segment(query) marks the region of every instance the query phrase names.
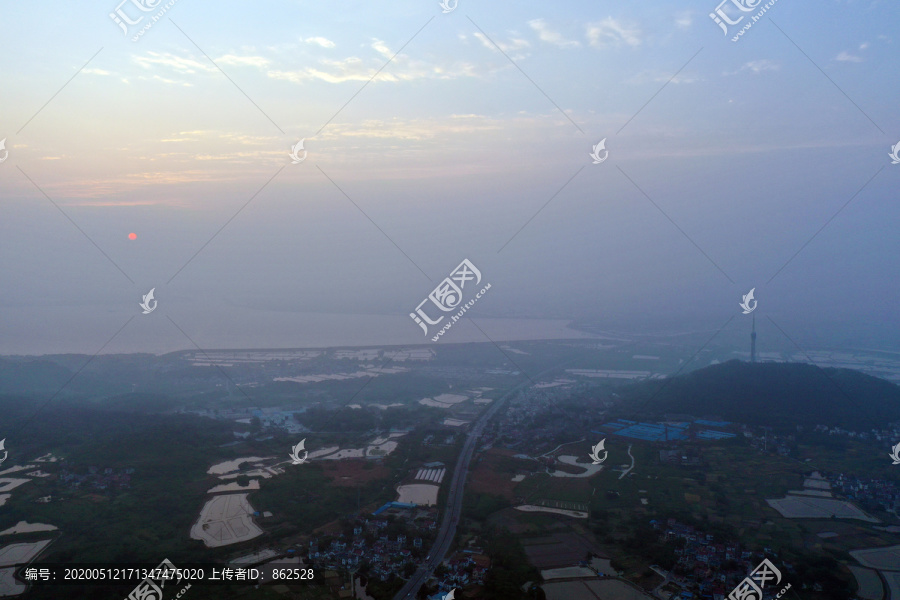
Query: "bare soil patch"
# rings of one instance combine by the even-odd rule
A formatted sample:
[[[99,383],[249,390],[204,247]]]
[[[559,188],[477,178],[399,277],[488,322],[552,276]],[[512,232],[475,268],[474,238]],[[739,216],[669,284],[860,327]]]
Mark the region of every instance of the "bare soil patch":
[[[474,469],[470,471],[467,487],[477,494],[488,494],[499,495],[510,500],[515,500],[514,490],[518,484],[511,479],[515,473],[509,470],[510,461],[516,461],[509,453],[492,449],[484,454]]]
[[[353,487],[363,483],[386,478],[390,475],[390,471],[384,465],[372,460],[360,460],[347,459],[324,462],[321,463],[326,476],[332,478],[331,484],[336,486]]]

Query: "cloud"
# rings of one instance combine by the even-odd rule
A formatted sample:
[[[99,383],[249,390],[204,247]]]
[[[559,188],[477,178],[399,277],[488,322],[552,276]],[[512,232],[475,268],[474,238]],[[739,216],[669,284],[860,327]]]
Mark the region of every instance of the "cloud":
[[[558,32],[548,29],[544,19],[535,19],[528,22],[528,25],[537,33],[540,40],[547,43],[555,45],[562,48],[580,46],[580,42],[573,40],[569,40],[565,38]]]
[[[389,59],[395,55],[387,46],[382,40],[375,39],[371,45],[371,47],[384,57]]]
[[[493,51],[497,51],[498,47],[502,51],[507,54],[530,47],[530,43],[526,40],[521,38],[512,38],[507,42],[492,40],[480,32],[472,34],[487,48]],[[523,58],[525,54],[519,54],[511,58]]]
[[[145,68],[152,68],[158,66],[167,67],[180,73],[193,74],[199,71],[212,72],[218,71],[213,65],[198,61],[193,59],[176,56],[170,53],[158,53],[150,51],[146,56],[139,56],[133,57],[134,61],[139,65]]]
[[[141,76],[137,78],[145,81],[159,81],[166,84],[173,85],[181,85],[187,87],[191,87],[194,85],[187,82],[175,80],[158,75],[154,75],[151,77],[147,77]]]
[[[764,71],[777,71],[781,66],[776,62],[765,59],[761,59],[747,62],[734,72],[726,72],[725,75],[734,75],[744,71],[749,71],[755,74],[758,74]]]
[[[193,131],[180,131],[176,133],[177,137],[164,138],[158,141],[166,143],[191,142],[196,142],[201,140],[201,138],[205,138],[210,132],[203,130],[195,130]]]
[[[343,59],[320,59],[318,65],[291,71],[275,69],[267,71],[267,77],[299,83],[310,80],[318,80],[330,83],[341,83],[349,81],[369,81],[377,75],[377,81],[397,82],[428,78],[451,78],[455,76],[454,71],[420,61],[411,60],[407,55],[394,53],[382,40],[374,39],[370,46],[381,57],[365,59],[353,55]],[[471,74],[471,67],[468,66],[455,74]],[[384,66],[386,60],[390,60],[391,68],[379,72]]]
[[[624,43],[633,47],[641,44],[640,31],[636,26],[626,24],[618,21],[612,17],[608,17],[602,21],[587,24],[587,35],[590,45],[596,47],[604,47],[608,45],[613,45],[618,46]]]
[[[214,59],[217,64],[224,66],[245,66],[257,69],[268,78],[296,83],[308,81],[323,81],[329,83],[342,83],[352,81],[367,82],[374,78],[382,82],[397,82],[424,79],[452,79],[460,77],[475,77],[479,74],[476,65],[448,58],[446,62],[436,63],[411,59],[407,54],[397,54],[383,41],[376,38],[370,44],[371,52],[366,56],[349,56],[342,58],[321,58],[316,62],[293,70],[283,68],[278,59],[255,55],[227,54]],[[198,60],[169,53],[151,52],[145,55],[132,57],[136,64],[155,72],[140,79],[150,79],[173,85],[192,85],[178,80],[173,74],[219,73],[217,68],[206,60]],[[316,38],[316,44],[325,47],[326,38]],[[169,69],[170,73],[161,72],[160,66]],[[379,72],[389,60],[391,66]],[[514,48],[519,46],[515,43],[508,47]],[[277,50],[273,48],[272,52],[278,54]]]
[[[834,59],[841,62],[851,62],[858,63],[863,62],[863,58],[860,56],[852,54],[846,51],[841,51]],[[858,49],[861,53],[865,51],[870,47],[870,42],[863,42],[859,44]]]
[[[365,67],[361,58],[355,57],[349,57],[338,61],[323,61],[325,68],[307,67],[302,69],[290,71],[280,70],[270,70],[265,74],[272,79],[289,81],[295,83],[299,83],[310,80],[319,80],[331,83],[341,83],[349,81],[369,81],[378,70],[374,67]],[[381,80],[392,81],[390,73],[383,73]]]
[[[670,74],[657,71],[643,71],[630,78],[627,82],[631,84],[641,84],[650,82],[659,83],[686,84],[696,83],[703,80],[698,75],[687,73],[680,73],[674,77]]]
[[[336,46],[334,42],[323,37],[309,37],[302,41],[308,44],[316,44],[324,48],[332,48]]]
[[[338,60],[330,59],[321,59],[317,65],[294,70],[269,69],[266,74],[269,78],[297,83],[315,80],[331,83],[342,83],[350,81],[368,81],[377,75],[376,80],[384,82],[397,82],[424,79],[454,79],[460,77],[473,77],[478,74],[475,65],[463,62],[456,62],[450,65],[439,65],[411,59],[402,53],[392,59],[390,68],[378,72],[384,65],[385,59],[393,56],[393,52],[381,42],[377,40],[371,46],[382,56],[365,60],[359,57],[353,56]]]
[[[267,67],[270,61],[265,58],[257,56],[238,56],[230,54],[215,59],[217,64],[233,65],[237,65],[241,66],[246,65],[261,68]]]
[[[693,23],[693,17],[691,11],[684,11],[676,15],[675,23],[678,28],[683,29],[689,29]]]
[[[843,62],[853,62],[857,63],[862,62],[862,58],[858,56],[852,55],[845,51],[841,51],[835,58],[835,60]]]
[[[388,120],[370,119],[357,124],[343,123],[333,123],[323,135],[321,139],[347,139],[360,138],[391,139],[401,141],[418,141],[444,139],[450,135],[461,136],[457,139],[466,139],[472,134],[504,131],[503,122],[483,115],[468,114],[464,115],[453,114],[446,117],[423,119],[408,119],[396,118]]]
[[[191,131],[180,131],[172,137],[160,139],[159,142],[164,143],[199,142],[215,143],[218,148],[223,141],[238,144],[243,148],[249,145],[268,146],[278,142],[278,139],[271,136],[254,136],[246,134],[227,131],[211,130],[193,130]],[[170,157],[176,153],[169,153]]]

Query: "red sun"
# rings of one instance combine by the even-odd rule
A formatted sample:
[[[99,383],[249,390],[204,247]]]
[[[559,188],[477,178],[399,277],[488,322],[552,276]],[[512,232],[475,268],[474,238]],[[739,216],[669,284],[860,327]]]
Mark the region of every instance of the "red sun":
[[[137,237],[136,233],[132,233],[134,232],[128,234],[128,238],[131,240],[135,240]]]

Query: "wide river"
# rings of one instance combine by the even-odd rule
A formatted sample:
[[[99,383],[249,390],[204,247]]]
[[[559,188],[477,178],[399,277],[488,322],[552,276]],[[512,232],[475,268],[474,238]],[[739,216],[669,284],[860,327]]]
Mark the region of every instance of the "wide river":
[[[134,311],[114,310],[105,311],[87,307],[47,307],[40,311],[40,319],[35,319],[35,309],[26,307],[7,309],[0,323],[0,355],[76,353],[93,354],[101,349],[103,354],[144,352],[157,354],[182,350],[275,348],[311,348],[422,344],[434,345],[469,342],[500,342],[535,339],[567,339],[592,337],[567,327],[568,320],[474,318],[483,333],[467,319],[460,320],[436,342],[431,342],[432,330],[428,336],[406,315],[373,315],[279,312],[226,306],[204,307],[194,305],[161,305],[153,312],[144,316],[136,305]]]

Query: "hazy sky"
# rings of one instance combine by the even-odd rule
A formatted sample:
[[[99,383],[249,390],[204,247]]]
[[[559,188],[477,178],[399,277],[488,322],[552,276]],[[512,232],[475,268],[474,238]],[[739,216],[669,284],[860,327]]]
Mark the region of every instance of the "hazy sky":
[[[716,2],[468,2],[445,14],[437,2],[176,2],[135,42],[131,38],[168,3],[143,12],[130,0],[118,7],[134,24],[127,34],[109,17],[118,5],[108,2],[4,3],[0,8],[0,137],[9,153],[0,170],[0,352],[96,351],[134,316],[106,351],[191,348],[187,335],[202,347],[228,344],[259,347],[315,345],[328,338],[327,328],[310,338],[297,315],[380,315],[397,319],[375,320],[359,343],[429,341],[407,315],[466,257],[493,287],[466,316],[593,319],[624,328],[718,327],[739,311],[741,296],[755,286],[760,311],[787,327],[856,327],[897,337],[900,166],[887,155],[900,140],[900,10],[895,2],[779,0],[735,43],[730,37],[763,6],[742,14],[729,0],[724,13],[745,18],[726,35],[709,17]],[[137,303],[153,287],[159,310],[143,316]],[[591,148],[605,137],[608,160],[593,165]],[[307,157],[294,165],[288,152],[303,137]]]

